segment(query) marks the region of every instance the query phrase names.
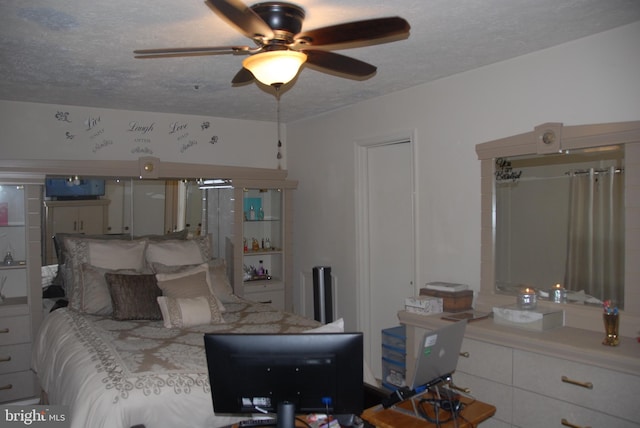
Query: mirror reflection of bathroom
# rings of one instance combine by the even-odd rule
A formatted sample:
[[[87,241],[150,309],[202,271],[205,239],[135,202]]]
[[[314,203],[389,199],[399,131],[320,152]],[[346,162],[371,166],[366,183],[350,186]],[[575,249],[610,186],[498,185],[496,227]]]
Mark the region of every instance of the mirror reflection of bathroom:
[[[523,286],[533,287],[544,292],[559,284],[566,289],[568,302],[599,305],[605,300],[611,300],[622,308],[624,300],[624,149],[618,145],[552,155],[512,157],[496,159],[495,171],[496,237],[496,290],[503,293],[515,293]]]

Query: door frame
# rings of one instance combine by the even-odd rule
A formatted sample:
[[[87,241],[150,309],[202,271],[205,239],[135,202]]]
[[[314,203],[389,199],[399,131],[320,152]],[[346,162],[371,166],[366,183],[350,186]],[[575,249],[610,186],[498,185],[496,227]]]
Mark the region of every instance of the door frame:
[[[367,337],[367,330],[371,323],[372,316],[371,312],[370,265],[368,255],[369,242],[368,193],[368,150],[377,146],[391,145],[401,143],[410,144],[412,160],[411,159],[412,174],[411,190],[413,217],[412,225],[413,231],[413,271],[411,279],[415,290],[417,290],[416,281],[418,277],[418,219],[417,167],[416,162],[417,158],[416,129],[412,129],[358,140],[355,143],[355,197],[356,271],[357,304],[356,305],[358,330],[365,332],[364,339],[364,357],[371,355],[371,340]],[[368,332],[373,335],[377,332]]]

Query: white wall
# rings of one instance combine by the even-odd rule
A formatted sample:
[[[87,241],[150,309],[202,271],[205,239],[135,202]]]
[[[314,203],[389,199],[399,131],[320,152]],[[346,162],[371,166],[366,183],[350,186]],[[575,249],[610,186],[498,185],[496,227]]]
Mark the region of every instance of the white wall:
[[[277,168],[277,132],[276,123],[206,117],[94,108],[48,104],[14,102],[0,100],[0,155],[1,159],[135,160],[142,156],[153,156],[165,161],[250,167]],[[282,169],[287,166],[283,158]]]
[[[436,280],[467,283],[479,290],[480,272],[480,163],[476,158],[475,144],[529,131],[539,124],[547,122],[562,122],[567,125],[639,120],[640,110],[640,21],[636,23],[542,51],[364,102],[338,111],[287,124],[289,177],[301,180],[295,195],[294,234],[294,277],[320,264],[332,266],[332,273],[339,278],[339,310],[350,330],[357,327],[357,305],[355,220],[355,145],[357,140],[378,138],[404,131],[416,130],[418,237],[418,286]]]

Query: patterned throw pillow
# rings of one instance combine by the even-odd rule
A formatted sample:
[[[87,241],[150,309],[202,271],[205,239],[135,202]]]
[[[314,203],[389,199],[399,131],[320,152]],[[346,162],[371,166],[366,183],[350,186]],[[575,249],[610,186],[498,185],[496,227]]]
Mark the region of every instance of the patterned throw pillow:
[[[227,311],[223,304],[216,296],[212,285],[209,271],[207,263],[203,264],[187,268],[174,273],[156,274],[158,285],[161,289],[164,296],[179,298],[188,298],[202,296],[212,295],[216,298],[218,306],[222,312]]]
[[[161,296],[162,292],[158,286],[156,280],[155,275],[151,274],[134,275],[106,273],[105,277],[109,287],[113,308],[113,318],[117,320],[162,320],[162,314],[157,302],[157,297]]]
[[[158,297],[157,301],[161,311],[165,328],[184,328],[198,325],[213,324],[220,324],[225,322],[222,315],[216,299],[212,295],[189,298],[175,298],[163,296]]]

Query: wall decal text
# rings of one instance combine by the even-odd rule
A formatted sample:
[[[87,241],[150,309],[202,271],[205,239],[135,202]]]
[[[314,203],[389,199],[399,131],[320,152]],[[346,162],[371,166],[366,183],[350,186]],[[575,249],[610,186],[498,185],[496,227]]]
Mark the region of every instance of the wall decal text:
[[[155,123],[153,121],[151,124],[147,125],[142,125],[135,121],[129,123],[129,127],[126,131],[132,132],[136,132],[142,134],[146,134],[152,131],[153,131]]]

